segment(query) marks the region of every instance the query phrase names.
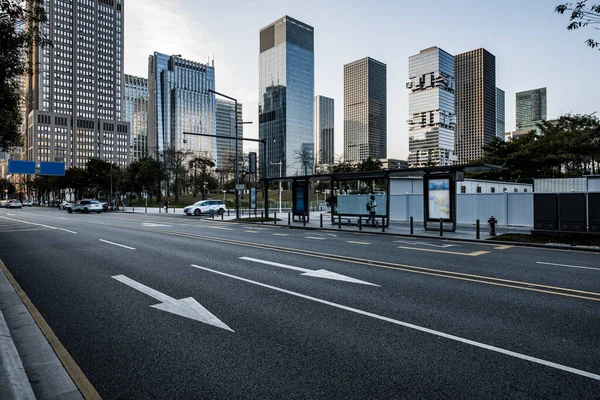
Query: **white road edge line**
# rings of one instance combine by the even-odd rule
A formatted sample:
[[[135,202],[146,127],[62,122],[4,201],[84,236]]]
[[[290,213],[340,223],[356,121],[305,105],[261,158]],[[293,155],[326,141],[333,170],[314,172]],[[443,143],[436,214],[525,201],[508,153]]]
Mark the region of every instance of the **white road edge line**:
[[[509,356],[528,361],[553,368],[600,381],[600,375],[559,364],[545,360],[512,351],[489,345],[479,342],[449,334],[383,316],[369,312],[298,293],[259,282],[203,267],[195,265],[191,265],[192,267],[204,270],[274,290],[341,309],[377,319],[387,322],[455,341]]]
[[[132,250],[135,250],[135,248],[131,247],[116,243],[108,241],[101,239],[98,240],[100,241],[109,244],[125,248]]]
[[[535,263],[540,264],[546,265],[559,266],[573,268],[584,269],[595,270],[600,271],[600,268],[587,267],[581,266],[577,266],[561,264],[552,263],[542,262],[537,262]]]

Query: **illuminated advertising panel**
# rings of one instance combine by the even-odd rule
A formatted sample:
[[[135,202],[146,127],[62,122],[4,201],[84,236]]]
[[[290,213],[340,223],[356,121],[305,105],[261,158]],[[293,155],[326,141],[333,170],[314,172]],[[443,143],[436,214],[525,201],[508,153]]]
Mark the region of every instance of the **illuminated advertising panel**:
[[[450,211],[450,178],[443,178],[441,179],[430,179],[428,182],[428,219],[450,219],[451,216]]]

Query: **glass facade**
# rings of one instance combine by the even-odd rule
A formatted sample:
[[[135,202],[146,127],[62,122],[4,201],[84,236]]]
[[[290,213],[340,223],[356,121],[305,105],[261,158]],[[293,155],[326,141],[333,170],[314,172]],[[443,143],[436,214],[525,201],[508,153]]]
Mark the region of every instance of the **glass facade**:
[[[420,167],[452,164],[455,159],[454,153],[456,116],[454,110],[455,81],[454,76],[454,57],[438,47],[430,47],[409,58],[409,81],[406,86],[409,91],[409,167]]]
[[[547,119],[547,97],[546,88],[542,88],[516,93],[516,127],[517,131],[526,130],[535,130],[539,134],[540,132],[537,124]]]
[[[260,31],[259,78],[259,139],[266,139],[267,177],[277,177],[279,173],[279,166],[269,164],[283,162],[282,175],[287,176],[312,174],[314,165],[314,31],[312,27],[286,15]],[[261,142],[260,147],[261,156],[263,151]]]
[[[123,119],[130,123],[130,158],[131,162],[136,161],[147,156],[148,152],[147,134],[148,126],[148,83],[147,79],[130,75],[125,75],[125,88],[124,111]]]
[[[39,65],[34,74],[27,79],[26,90],[28,96],[25,132],[25,156],[28,160],[65,162],[68,167],[84,167],[89,158],[100,158],[122,165],[129,164],[129,128],[127,122],[121,121],[123,94],[123,0],[82,0],[74,1],[46,0],[44,5],[48,18],[48,23],[42,25],[41,29],[54,46],[36,47],[29,52],[30,61]]]
[[[233,101],[216,99],[216,134],[220,136],[236,137],[235,125],[236,113],[234,112],[235,104]],[[230,164],[231,157],[235,157],[236,141],[218,137],[217,140],[217,151],[215,159],[216,168],[222,169],[228,167]],[[242,162],[243,142],[238,142],[238,161]],[[242,122],[242,104],[237,103],[237,117],[238,121]],[[239,124],[237,130],[237,138],[243,138],[243,124]]]
[[[148,90],[149,100],[148,123],[148,150],[150,155],[157,156],[170,149],[189,151],[195,154],[212,158],[216,158],[216,138],[183,134],[192,133],[216,134],[216,120],[215,116],[216,106],[215,94],[207,90],[215,90],[215,79],[214,66],[207,65],[184,59],[179,55],[167,55],[156,52],[149,59]]]
[[[501,140],[505,140],[505,92],[497,87],[496,89],[496,137]]]
[[[315,165],[334,164],[334,99],[323,96],[315,96]]]
[[[386,64],[368,57],[363,59],[344,65],[344,160],[348,162],[360,162],[370,157],[374,159],[387,159],[387,99]]]
[[[456,124],[455,151],[460,165],[483,157],[483,147],[496,136],[496,95],[495,72],[495,56],[483,48],[464,53],[454,56],[454,62],[455,78],[456,82],[455,99]]]

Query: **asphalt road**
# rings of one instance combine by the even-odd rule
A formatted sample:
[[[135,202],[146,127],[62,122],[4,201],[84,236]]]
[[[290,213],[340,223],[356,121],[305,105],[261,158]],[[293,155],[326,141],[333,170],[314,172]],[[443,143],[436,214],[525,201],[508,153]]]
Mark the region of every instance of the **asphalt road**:
[[[418,398],[599,398],[600,389],[600,254],[423,239],[375,234],[291,229],[272,225],[246,225],[174,215],[109,214],[71,215],[55,209],[36,208],[17,210],[0,209],[0,257],[98,392],[105,399],[189,398],[218,399],[316,398],[373,399]]]

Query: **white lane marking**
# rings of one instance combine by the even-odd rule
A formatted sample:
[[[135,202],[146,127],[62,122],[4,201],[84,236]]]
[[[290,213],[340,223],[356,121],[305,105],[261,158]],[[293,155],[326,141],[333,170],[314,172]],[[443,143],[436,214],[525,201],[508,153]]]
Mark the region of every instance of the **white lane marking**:
[[[171,227],[171,225],[162,224],[150,223],[143,223],[142,226],[149,227]]]
[[[301,272],[304,272],[300,275],[334,280],[349,282],[352,283],[362,284],[379,287],[380,286],[371,283],[353,278],[333,272],[322,269],[316,270],[312,270],[294,266],[258,259],[247,257],[240,257],[240,259],[252,262],[264,264]]]
[[[76,234],[78,233],[76,232],[62,228],[54,228],[56,229],[71,233]]]
[[[569,265],[552,263],[542,262],[537,262],[535,263],[540,264],[546,265],[559,266],[573,268],[584,269],[595,270],[600,271],[600,268],[598,268],[579,266]]]
[[[302,298],[348,311],[412,329],[430,334],[476,347],[528,361],[600,381],[600,375],[577,369],[545,360],[479,342],[453,335],[394,319],[369,312],[335,303],[325,300],[302,294],[255,281],[203,267],[192,265],[193,267],[204,270],[235,279],[253,284]]]
[[[132,250],[135,250],[135,248],[131,247],[116,243],[104,240],[102,239],[98,239],[102,242],[113,245],[125,248]]]
[[[112,278],[128,286],[162,302],[151,307],[188,318],[224,329],[233,332],[233,330],[221,321],[195,300],[194,298],[190,297],[177,300],[156,290],[142,284],[123,275],[117,275]]]
[[[365,245],[369,245],[372,243],[367,242],[351,241],[345,241],[348,243],[353,244]]]
[[[14,216],[16,214],[9,213],[6,215],[10,216]]]
[[[213,229],[226,230],[230,231],[234,230],[234,229],[222,227],[209,227]]]
[[[405,240],[397,240],[393,242],[399,243],[403,243],[417,246],[420,245],[435,247],[441,248],[454,247],[460,247],[460,245],[451,244],[447,244],[439,245],[431,243],[425,242],[403,241]]]
[[[317,237],[310,236],[306,236],[305,239],[321,240],[326,240],[325,238]]]
[[[60,230],[71,233],[76,234],[78,233],[73,231],[72,231],[62,228],[55,227],[43,224],[41,224],[20,220],[11,218],[1,217],[0,218],[26,224],[44,227],[47,228],[54,230]]]
[[[271,235],[280,236],[289,236],[289,234],[274,233]]]

